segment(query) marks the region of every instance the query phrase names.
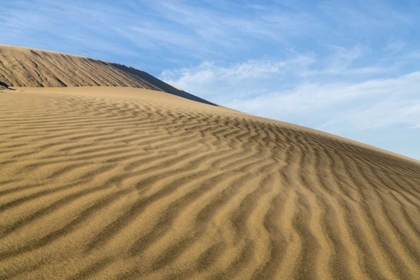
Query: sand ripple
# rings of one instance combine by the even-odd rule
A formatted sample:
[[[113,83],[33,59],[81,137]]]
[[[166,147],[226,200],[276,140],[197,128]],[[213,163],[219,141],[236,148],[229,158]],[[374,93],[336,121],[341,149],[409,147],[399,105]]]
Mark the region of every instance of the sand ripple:
[[[338,138],[295,126],[253,117],[224,109],[187,101],[173,101],[160,98],[156,91],[142,91],[135,95],[123,94],[122,89],[106,89],[116,95],[104,94],[99,90],[93,94],[82,89],[54,93],[26,90],[0,91],[0,279],[84,279],[90,277],[101,279],[350,279],[420,279],[420,167],[418,163]]]

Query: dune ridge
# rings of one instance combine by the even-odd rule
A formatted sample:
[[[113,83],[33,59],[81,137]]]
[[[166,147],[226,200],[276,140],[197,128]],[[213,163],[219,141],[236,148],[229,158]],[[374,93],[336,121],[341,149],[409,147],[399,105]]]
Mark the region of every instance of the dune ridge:
[[[248,115],[225,108],[197,102],[161,91],[113,87],[19,88],[0,90],[0,273],[0,279],[299,279],[418,279],[420,272],[420,163],[394,155],[341,138],[293,125]]]
[[[101,86],[141,88],[166,92],[192,100],[208,104],[215,105],[215,104],[169,85],[147,73],[124,65],[102,61],[85,57],[66,54],[55,52],[10,46],[4,45],[0,45],[0,86],[13,87],[60,87]]]

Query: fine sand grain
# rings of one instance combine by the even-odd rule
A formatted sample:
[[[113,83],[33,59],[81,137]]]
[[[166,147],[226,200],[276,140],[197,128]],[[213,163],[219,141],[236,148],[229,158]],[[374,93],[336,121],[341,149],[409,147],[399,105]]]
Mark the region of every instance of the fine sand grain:
[[[334,136],[293,125],[248,115],[224,108],[197,102],[158,90],[111,87],[24,88],[0,89],[0,279],[202,279],[420,279],[420,162]]]

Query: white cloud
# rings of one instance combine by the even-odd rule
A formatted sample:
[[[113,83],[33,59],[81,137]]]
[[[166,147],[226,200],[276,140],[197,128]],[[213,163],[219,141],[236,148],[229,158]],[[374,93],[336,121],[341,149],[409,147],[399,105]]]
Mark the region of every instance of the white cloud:
[[[420,118],[420,97],[418,90],[420,86],[420,72],[416,72],[391,78],[380,76],[388,72],[389,68],[373,67],[353,68],[350,63],[362,55],[361,47],[347,51],[342,49],[336,54],[324,61],[317,61],[314,57],[298,56],[285,60],[271,60],[267,59],[251,60],[241,63],[226,65],[214,62],[204,62],[196,67],[162,71],[162,79],[183,89],[222,105],[253,114],[336,132],[342,127],[353,130],[380,128],[395,125],[414,126]],[[338,80],[333,78],[339,74]],[[370,78],[374,74],[379,76]],[[304,81],[299,84],[295,81]],[[360,80],[361,75],[364,79]]]
[[[165,70],[161,73],[160,78],[167,82],[192,93],[219,103],[224,104],[229,102],[233,99],[238,99],[246,98],[251,96],[268,94],[278,87],[284,87],[290,82],[286,81],[287,76],[294,76],[303,74],[308,67],[313,63],[313,58],[302,56],[298,56],[288,60],[272,60],[268,59],[250,60],[240,63],[224,65],[219,62],[213,62],[207,61],[202,63],[195,67],[175,70]]]

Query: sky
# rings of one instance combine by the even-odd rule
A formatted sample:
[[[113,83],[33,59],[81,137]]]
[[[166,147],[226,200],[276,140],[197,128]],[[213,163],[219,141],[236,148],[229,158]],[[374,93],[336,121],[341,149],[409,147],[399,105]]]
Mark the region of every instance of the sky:
[[[72,0],[0,0],[0,43],[76,54],[123,64],[140,69],[184,90],[218,104],[256,115],[297,124],[331,133],[420,160],[420,0],[391,0],[319,1],[315,0],[243,1],[198,1],[176,0],[158,1],[126,0]]]

